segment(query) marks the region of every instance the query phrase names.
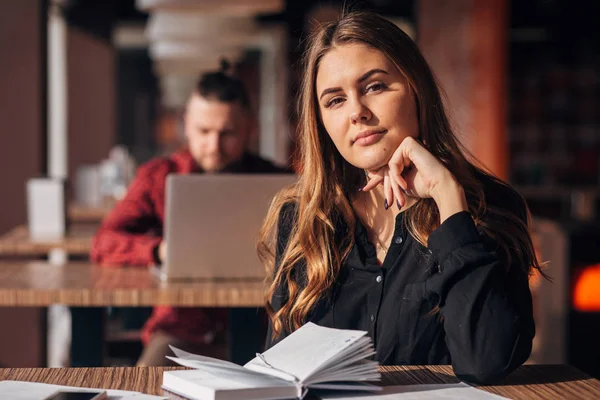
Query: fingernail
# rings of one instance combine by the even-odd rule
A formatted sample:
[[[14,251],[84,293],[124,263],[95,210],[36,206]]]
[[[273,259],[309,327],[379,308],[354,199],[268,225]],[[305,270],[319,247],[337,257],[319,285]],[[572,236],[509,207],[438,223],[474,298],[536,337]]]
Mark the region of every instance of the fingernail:
[[[399,200],[397,200],[397,206],[399,210],[401,210],[401,206]]]
[[[384,205],[385,210],[389,210],[387,209],[389,208],[387,199],[385,199],[384,204]]]

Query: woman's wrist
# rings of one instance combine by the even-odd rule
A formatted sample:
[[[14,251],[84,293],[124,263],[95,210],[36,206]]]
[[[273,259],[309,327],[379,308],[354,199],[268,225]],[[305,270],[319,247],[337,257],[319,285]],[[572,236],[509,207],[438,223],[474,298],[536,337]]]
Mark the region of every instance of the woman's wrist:
[[[432,196],[438,208],[440,216],[440,224],[444,222],[449,217],[459,212],[468,211],[468,207],[463,187],[462,187],[453,177],[439,183],[432,192]]]

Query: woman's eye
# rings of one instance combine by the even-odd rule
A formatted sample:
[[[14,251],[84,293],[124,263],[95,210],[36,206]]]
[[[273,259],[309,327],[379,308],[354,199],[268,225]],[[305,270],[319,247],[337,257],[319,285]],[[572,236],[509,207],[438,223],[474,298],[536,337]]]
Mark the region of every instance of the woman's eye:
[[[334,98],[327,102],[325,107],[328,108],[337,104],[341,103],[343,100],[342,98],[336,97],[338,98]]]
[[[385,88],[385,85],[382,83],[375,83],[367,87],[367,92],[372,91],[377,91],[381,90]]]

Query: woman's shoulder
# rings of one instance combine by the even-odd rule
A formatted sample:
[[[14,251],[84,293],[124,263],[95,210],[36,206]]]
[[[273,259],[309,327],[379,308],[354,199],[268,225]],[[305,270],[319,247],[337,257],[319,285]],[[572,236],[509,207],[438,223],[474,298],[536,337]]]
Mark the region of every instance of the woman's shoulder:
[[[518,191],[507,183],[493,176],[481,171],[476,170],[475,175],[481,184],[485,195],[486,204],[495,208],[506,210],[518,216],[523,222],[527,223],[528,215],[527,206],[525,201]]]
[[[280,218],[290,219],[292,218],[296,218],[298,205],[296,201],[294,200],[290,200],[283,203],[280,208],[279,213]]]
[[[289,201],[282,204],[279,210],[278,225],[278,238],[287,238],[290,234],[293,227],[297,224],[298,207],[296,201]]]

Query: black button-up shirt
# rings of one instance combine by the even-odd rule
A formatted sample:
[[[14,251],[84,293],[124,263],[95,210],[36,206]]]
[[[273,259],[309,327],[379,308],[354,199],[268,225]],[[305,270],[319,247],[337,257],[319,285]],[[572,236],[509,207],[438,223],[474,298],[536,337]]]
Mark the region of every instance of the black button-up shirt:
[[[365,227],[356,218],[355,243],[330,292],[323,296],[306,319],[323,326],[367,331],[373,340],[377,352],[375,358],[383,365],[452,364],[455,374],[461,379],[476,383],[485,383],[498,380],[523,363],[530,354],[534,328],[531,297],[527,275],[519,265],[507,266],[492,240],[478,231],[469,213],[461,212],[448,218],[430,235],[427,248],[422,246],[407,232],[403,212],[396,217],[395,231],[382,266],[378,264],[375,248],[369,241]],[[526,218],[525,204],[512,190],[497,183],[486,181],[484,186],[488,203],[500,203],[519,216]],[[276,264],[278,265],[295,219],[295,204],[286,204],[280,213]],[[288,300],[286,285],[281,285],[273,295],[272,304],[276,311]],[[302,278],[299,284],[306,284],[306,265],[301,263],[295,267]],[[285,332],[273,339],[269,328],[268,348],[290,333]],[[343,223],[339,222],[337,229],[344,229]]]

